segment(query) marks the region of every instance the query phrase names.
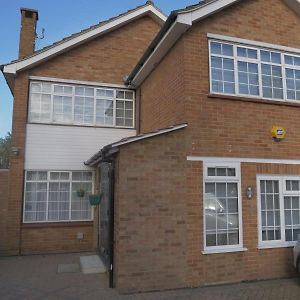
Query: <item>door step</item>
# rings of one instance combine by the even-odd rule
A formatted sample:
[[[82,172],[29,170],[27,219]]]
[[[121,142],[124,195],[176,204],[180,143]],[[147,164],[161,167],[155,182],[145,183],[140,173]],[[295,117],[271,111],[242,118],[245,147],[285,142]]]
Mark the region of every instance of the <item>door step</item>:
[[[90,255],[92,256],[81,256],[80,259],[80,264],[82,272],[82,273],[87,274],[106,273],[106,269],[99,256],[95,255]]]

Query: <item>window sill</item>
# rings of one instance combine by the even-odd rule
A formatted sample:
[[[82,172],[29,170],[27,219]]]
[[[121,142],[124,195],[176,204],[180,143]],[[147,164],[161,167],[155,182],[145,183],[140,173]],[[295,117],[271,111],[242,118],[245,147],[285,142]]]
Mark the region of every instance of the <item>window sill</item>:
[[[219,94],[211,93],[206,95],[209,98],[215,98],[231,100],[238,101],[252,102],[256,103],[271,104],[279,105],[296,107],[300,107],[300,100],[299,103],[295,103],[291,101],[281,100],[271,100],[261,98],[249,97],[244,97],[231,95]]]
[[[26,229],[43,228],[52,228],[71,227],[86,227],[93,226],[93,221],[81,221],[83,222],[78,221],[76,221],[71,222],[51,222],[45,223],[47,222],[41,223],[24,223],[22,224],[22,228]]]
[[[248,250],[247,248],[242,248],[238,247],[240,248],[236,248],[220,249],[217,250],[215,249],[206,250],[202,251],[202,254],[206,255],[213,254],[231,253],[238,252],[244,252]]]
[[[285,244],[269,245],[259,245],[257,248],[257,249],[262,250],[266,249],[281,248],[292,248],[296,245],[296,241],[295,243]]]

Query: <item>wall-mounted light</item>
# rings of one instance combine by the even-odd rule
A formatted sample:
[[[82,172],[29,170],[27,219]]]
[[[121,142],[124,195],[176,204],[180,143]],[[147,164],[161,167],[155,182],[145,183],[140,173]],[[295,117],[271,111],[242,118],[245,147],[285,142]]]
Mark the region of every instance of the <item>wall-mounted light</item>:
[[[19,148],[15,147],[13,147],[11,148],[11,152],[14,156],[18,156],[20,152]]]
[[[252,187],[250,186],[248,186],[246,190],[246,195],[248,199],[252,199],[254,195],[254,191]]]

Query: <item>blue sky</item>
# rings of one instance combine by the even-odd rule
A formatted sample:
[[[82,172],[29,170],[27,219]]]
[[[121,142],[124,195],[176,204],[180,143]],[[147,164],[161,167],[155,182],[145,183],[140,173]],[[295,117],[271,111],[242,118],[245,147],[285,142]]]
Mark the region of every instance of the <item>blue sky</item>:
[[[116,15],[133,8],[146,2],[146,0],[111,0],[107,1],[99,0],[90,0],[86,1],[82,0],[65,0],[61,1],[55,0],[50,1],[32,0],[14,0],[10,1],[1,1],[0,8],[1,13],[0,24],[0,65],[17,58],[20,26],[20,7],[25,7],[39,10],[39,18],[37,32],[41,33],[42,28],[45,28],[45,39],[37,41],[37,50],[60,39],[72,33],[76,32]],[[12,110],[13,98],[2,74],[0,74],[0,137],[5,136],[7,132],[11,130]],[[165,14],[169,14],[172,10],[182,8],[189,5],[197,3],[197,0],[155,0],[154,2]]]

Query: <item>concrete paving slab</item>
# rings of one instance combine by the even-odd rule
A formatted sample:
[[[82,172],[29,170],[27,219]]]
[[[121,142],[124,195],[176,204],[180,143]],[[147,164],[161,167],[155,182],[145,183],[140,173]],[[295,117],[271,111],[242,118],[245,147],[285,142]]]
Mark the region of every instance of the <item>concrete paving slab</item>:
[[[84,274],[91,274],[106,273],[106,269],[103,263],[99,257],[98,255],[92,255],[88,256],[81,256],[80,259],[80,263],[81,269]]]
[[[57,272],[60,273],[75,273],[80,272],[79,264],[58,264],[58,267]]]
[[[125,295],[119,294],[117,290],[108,288],[108,278],[107,274],[94,274],[86,275],[81,272],[75,273],[65,273],[57,274],[57,268],[58,264],[75,264],[79,262],[80,257],[89,254],[76,253],[71,254],[45,255],[40,255],[17,257],[0,257],[0,299],[7,300],[11,299],[30,300],[105,300],[300,300],[300,278],[274,280],[253,282],[188,289],[183,289],[170,291]],[[90,256],[96,253],[89,253]]]

